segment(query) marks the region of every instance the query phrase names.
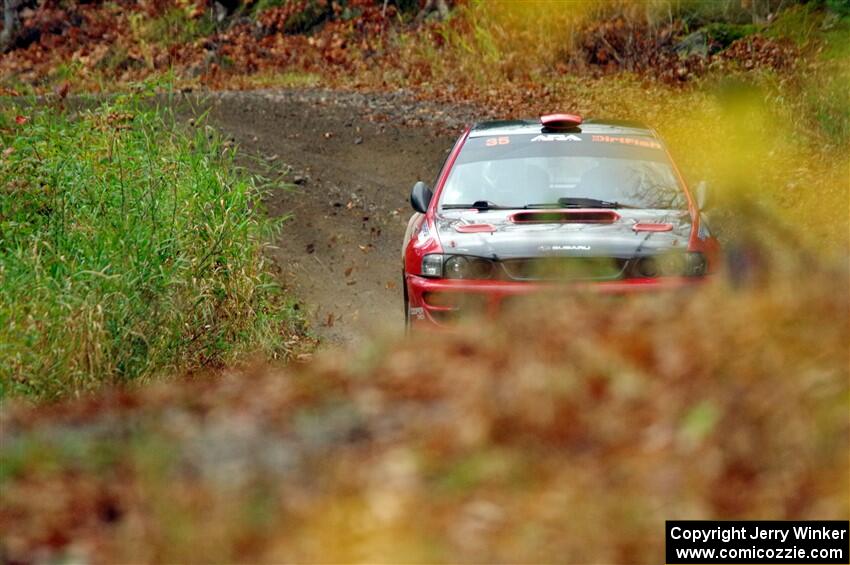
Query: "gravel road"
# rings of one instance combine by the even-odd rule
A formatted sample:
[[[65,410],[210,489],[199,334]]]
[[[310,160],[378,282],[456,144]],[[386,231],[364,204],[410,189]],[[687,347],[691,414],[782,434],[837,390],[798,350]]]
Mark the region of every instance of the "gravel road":
[[[302,303],[314,332],[327,344],[355,344],[372,332],[403,330],[400,247],[409,213],[408,190],[417,179],[432,182],[460,130],[475,118],[473,108],[460,106],[444,107],[417,101],[405,94],[371,95],[320,90],[290,91],[219,92],[185,97],[195,112],[208,109],[210,122],[238,145],[242,165],[270,180],[271,190],[267,204],[270,215],[288,217],[271,253],[279,269],[282,282]]]

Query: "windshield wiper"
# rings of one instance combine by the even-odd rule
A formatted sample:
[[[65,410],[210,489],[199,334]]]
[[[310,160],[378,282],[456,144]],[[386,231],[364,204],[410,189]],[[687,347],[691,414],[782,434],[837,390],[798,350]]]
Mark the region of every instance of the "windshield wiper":
[[[442,206],[442,209],[446,210],[453,209],[475,209],[479,211],[494,210],[502,210],[523,209],[526,207],[520,206],[503,206],[487,201],[480,200],[470,204],[447,204]]]
[[[494,210],[514,210],[537,209],[580,208],[640,208],[638,207],[616,202],[584,197],[564,197],[559,199],[554,203],[543,203],[529,204],[521,206],[505,206],[482,200],[469,204],[447,204],[442,206],[442,210],[461,209],[475,209],[479,211]]]
[[[621,203],[586,197],[562,197],[557,200],[557,203],[530,204],[525,207],[529,209],[538,208],[631,208],[638,208],[638,207]]]

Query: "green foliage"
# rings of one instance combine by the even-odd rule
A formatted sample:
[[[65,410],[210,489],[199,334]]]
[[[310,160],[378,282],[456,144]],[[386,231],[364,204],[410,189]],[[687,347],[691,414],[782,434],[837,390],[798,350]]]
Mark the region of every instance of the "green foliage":
[[[840,62],[843,66],[847,66],[846,63],[850,58],[850,17],[844,17],[827,22],[826,27],[822,36],[823,46],[820,56],[824,60]]]
[[[723,22],[733,24],[740,24],[752,21],[752,15],[749,9],[744,8],[740,0],[680,0],[676,1],[664,0],[656,0],[650,4],[654,9],[659,18],[669,17],[671,14],[685,21],[693,28],[713,22]]]
[[[804,100],[805,106],[809,113],[813,115],[820,129],[835,143],[844,146],[850,143],[850,72],[844,71],[844,73],[823,77],[820,89],[812,89],[807,92]]]
[[[775,21],[771,23],[766,32],[767,36],[790,39],[799,45],[806,45],[813,39],[817,39],[822,31],[825,14],[815,3],[810,3],[793,6],[779,13]]]
[[[254,14],[258,14],[267,9],[281,6],[285,4],[287,0],[257,0],[251,7],[251,12]]]
[[[45,399],[95,388],[104,382],[126,381],[225,361],[251,348],[272,355],[283,352],[283,329],[292,316],[280,292],[266,272],[261,246],[273,227],[261,215],[258,194],[252,180],[233,168],[232,153],[210,128],[198,127],[186,134],[175,131],[166,114],[142,105],[136,97],[123,97],[74,116],[47,106],[11,107],[2,112],[0,139],[5,150],[0,165],[0,397],[16,394]]]
[[[418,0],[391,0],[388,3],[396,6],[399,12],[408,17],[416,15],[419,10],[420,5]]]
[[[201,17],[193,17],[187,12],[187,8],[175,7],[168,10],[160,16],[151,20],[145,20],[142,15],[138,14],[139,18],[136,22],[141,39],[146,42],[168,46],[186,43],[211,34],[215,31],[215,22],[211,11],[206,11]]]
[[[245,83],[253,88],[296,88],[315,87],[320,83],[321,79],[319,75],[312,73],[297,71],[286,71],[277,73],[275,72],[259,73],[245,78]]]
[[[715,22],[705,26],[704,30],[710,39],[719,43],[722,48],[728,47],[732,43],[742,38],[753,34],[759,32],[759,26],[752,24],[739,24],[719,22]]]
[[[327,17],[329,13],[328,9],[323,2],[319,2],[316,0],[308,0],[303,9],[290,16],[285,24],[284,31],[291,34],[306,33],[319,24]]]
[[[829,10],[841,16],[850,16],[850,0],[826,0],[826,5]]]

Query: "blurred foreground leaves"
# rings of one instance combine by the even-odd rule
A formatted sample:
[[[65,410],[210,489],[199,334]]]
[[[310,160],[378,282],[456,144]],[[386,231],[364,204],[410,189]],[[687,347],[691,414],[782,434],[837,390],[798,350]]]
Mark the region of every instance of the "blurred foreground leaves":
[[[11,561],[63,556],[95,561],[476,561],[657,562],[662,558],[664,519],[839,519],[848,515],[848,297],[846,268],[809,267],[790,269],[757,287],[732,289],[720,280],[699,292],[624,300],[586,296],[522,303],[505,323],[467,326],[456,332],[374,344],[348,355],[328,353],[309,365],[283,370],[258,367],[235,371],[221,379],[163,384],[139,391],[111,391],[75,402],[5,411],[0,438],[0,557]]]

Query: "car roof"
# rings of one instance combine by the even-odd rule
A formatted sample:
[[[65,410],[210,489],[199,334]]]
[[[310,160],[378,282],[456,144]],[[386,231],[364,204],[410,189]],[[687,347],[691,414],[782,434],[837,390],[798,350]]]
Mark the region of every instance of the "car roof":
[[[477,137],[497,135],[534,134],[553,132],[544,128],[539,119],[521,119],[519,120],[499,120],[476,123],[470,130],[469,137]],[[654,130],[639,122],[620,120],[608,120],[586,119],[578,126],[567,131],[570,132],[609,135],[638,135],[656,138]]]

